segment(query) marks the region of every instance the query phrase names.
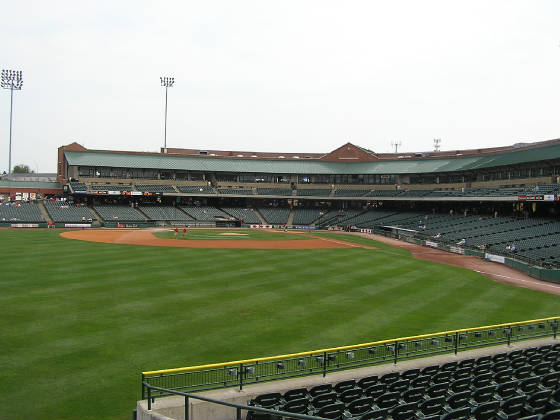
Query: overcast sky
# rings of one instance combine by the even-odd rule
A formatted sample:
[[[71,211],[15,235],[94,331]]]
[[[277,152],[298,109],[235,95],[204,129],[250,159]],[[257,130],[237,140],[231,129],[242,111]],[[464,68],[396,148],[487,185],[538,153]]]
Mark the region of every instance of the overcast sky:
[[[168,147],[256,151],[329,152],[348,141],[381,153],[391,151],[391,141],[401,141],[400,151],[431,151],[434,138],[442,138],[442,150],[507,145],[522,141],[539,141],[560,137],[560,2],[552,0],[374,1],[181,1],[173,2],[115,1],[3,1],[0,30],[0,68],[24,71],[24,89],[14,94],[14,120],[12,164],[24,163],[41,172],[56,172],[56,147],[76,141],[89,148],[156,152],[163,144],[164,89],[160,85],[159,76],[174,76],[176,85],[169,90]],[[6,89],[0,95],[0,171],[7,170],[10,96]]]

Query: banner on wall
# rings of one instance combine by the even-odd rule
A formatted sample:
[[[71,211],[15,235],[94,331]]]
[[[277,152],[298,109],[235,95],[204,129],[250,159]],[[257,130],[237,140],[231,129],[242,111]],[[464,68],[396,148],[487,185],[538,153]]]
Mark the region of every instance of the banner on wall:
[[[505,264],[505,257],[497,255],[486,253],[485,254],[485,259],[489,261]]]
[[[438,248],[438,243],[431,241],[425,241],[425,245],[432,248]]]

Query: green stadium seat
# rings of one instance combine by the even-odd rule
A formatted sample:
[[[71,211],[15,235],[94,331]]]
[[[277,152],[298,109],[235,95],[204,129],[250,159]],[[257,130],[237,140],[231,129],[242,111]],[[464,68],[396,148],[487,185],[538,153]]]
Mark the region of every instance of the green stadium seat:
[[[505,420],[516,419],[520,417],[523,411],[524,406],[527,399],[525,396],[517,396],[501,402],[499,412],[498,410],[497,417],[500,419]]]
[[[500,407],[500,403],[497,401],[492,401],[485,403],[483,403],[477,406],[472,410],[472,414],[475,420],[487,420],[494,419],[496,416]]]
[[[406,403],[408,404],[403,404],[396,407],[390,411],[391,416],[393,420],[408,420],[414,417],[417,407],[417,403]]]

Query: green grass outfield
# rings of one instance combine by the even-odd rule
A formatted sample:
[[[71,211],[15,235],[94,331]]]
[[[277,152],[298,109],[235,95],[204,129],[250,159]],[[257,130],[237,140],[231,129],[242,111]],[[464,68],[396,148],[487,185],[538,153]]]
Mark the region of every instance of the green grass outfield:
[[[375,245],[380,249],[273,250],[239,250],[168,248],[81,242],[60,238],[57,231],[44,230],[30,231],[0,230],[1,253],[0,298],[0,372],[1,418],[77,419],[100,418],[129,419],[139,397],[141,371],[288,353],[453,329],[558,315],[560,297],[498,283],[465,269],[412,259],[407,251],[355,237],[351,240]]]
[[[188,229],[187,233],[183,238],[182,228],[178,228],[177,239],[192,240],[280,240],[303,240],[311,238],[302,232],[298,233],[287,233],[276,231],[270,231],[255,229]],[[175,238],[174,231],[171,229],[166,231],[154,232],[155,236],[166,239],[171,239]]]

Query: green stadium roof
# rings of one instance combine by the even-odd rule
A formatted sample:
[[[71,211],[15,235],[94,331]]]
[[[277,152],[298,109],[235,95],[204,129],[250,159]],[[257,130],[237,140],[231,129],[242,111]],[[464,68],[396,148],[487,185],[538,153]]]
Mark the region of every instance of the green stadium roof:
[[[316,160],[281,160],[245,159],[202,157],[196,157],[148,154],[100,152],[96,151],[64,151],[69,166],[80,166],[134,168],[144,168],[212,172],[247,173],[302,174],[308,175],[323,174],[413,174],[466,171],[547,160],[560,158],[560,143],[539,147],[529,148],[488,155],[448,158],[430,158],[383,160],[367,162],[335,162]]]
[[[30,189],[62,189],[60,182],[38,181],[22,181],[4,180],[0,180],[0,188],[8,188],[15,189],[19,188]]]

